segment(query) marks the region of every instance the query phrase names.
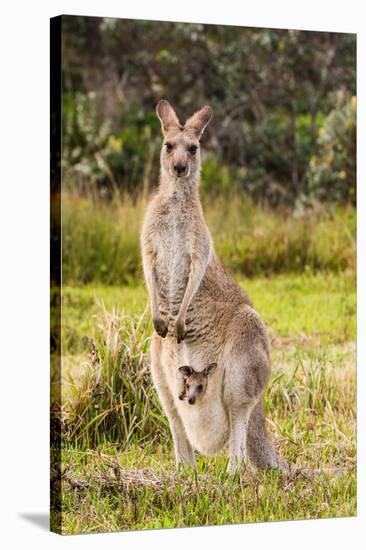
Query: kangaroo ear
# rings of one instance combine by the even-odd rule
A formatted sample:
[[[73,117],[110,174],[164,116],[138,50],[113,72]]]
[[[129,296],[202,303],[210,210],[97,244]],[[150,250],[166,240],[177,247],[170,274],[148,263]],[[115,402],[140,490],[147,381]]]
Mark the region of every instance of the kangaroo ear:
[[[171,128],[180,127],[180,123],[175,113],[175,112],[167,100],[160,100],[156,107],[156,111],[157,115],[161,122],[162,130],[164,134]]]
[[[193,371],[192,367],[188,366],[181,366],[180,368],[179,366],[179,371],[184,378],[187,378],[192,375]]]
[[[205,106],[197,112],[186,121],[185,127],[191,128],[195,133],[198,139],[200,138],[204,130],[210,121],[213,115],[213,109],[209,106]]]
[[[213,363],[206,367],[206,368],[204,372],[205,376],[208,376],[212,374],[216,368],[217,367],[217,363]]]

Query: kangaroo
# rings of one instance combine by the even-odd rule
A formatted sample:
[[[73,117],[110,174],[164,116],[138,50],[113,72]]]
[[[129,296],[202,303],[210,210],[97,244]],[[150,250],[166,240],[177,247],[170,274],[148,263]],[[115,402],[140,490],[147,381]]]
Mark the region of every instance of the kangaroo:
[[[263,409],[263,394],[270,376],[269,344],[266,329],[247,296],[220,262],[215,253],[210,233],[205,222],[199,196],[200,170],[200,139],[213,114],[209,106],[203,107],[182,125],[168,101],[160,100],[156,109],[161,125],[164,139],[161,151],[161,171],[159,188],[147,207],[141,235],[143,269],[150,298],[154,331],[151,342],[151,366],[152,378],[171,428],[177,465],[182,462],[196,467],[194,450],[206,455],[217,453],[228,444],[229,450],[228,472],[234,473],[242,462],[250,461],[258,468],[280,468],[286,472],[287,466],[273,449],[266,430]],[[208,363],[217,363],[206,390],[206,395],[198,407],[189,407],[179,398],[181,383],[176,373],[176,364],[194,364],[197,372],[203,372]]]
[[[209,375],[214,371],[217,365],[216,363],[212,363],[202,372],[197,372],[190,366],[182,366],[178,369],[181,375],[182,387],[179,395],[179,399],[182,400],[186,399],[190,405],[194,405],[196,401],[200,402],[205,394],[207,387]]]

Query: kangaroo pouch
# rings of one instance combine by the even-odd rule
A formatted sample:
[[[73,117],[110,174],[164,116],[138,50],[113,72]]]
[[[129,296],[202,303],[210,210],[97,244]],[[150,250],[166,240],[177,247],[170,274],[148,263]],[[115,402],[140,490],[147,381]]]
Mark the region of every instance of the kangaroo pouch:
[[[193,405],[177,400],[176,406],[183,423],[189,441],[194,449],[205,455],[211,455],[217,453],[227,444],[229,436],[229,419],[221,399],[216,399],[206,395],[207,399],[204,403]]]

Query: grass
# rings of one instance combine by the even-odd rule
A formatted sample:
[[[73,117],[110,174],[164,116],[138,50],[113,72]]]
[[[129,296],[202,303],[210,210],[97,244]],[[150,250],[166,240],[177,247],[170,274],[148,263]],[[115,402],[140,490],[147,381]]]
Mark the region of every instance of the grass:
[[[335,273],[280,274],[268,279],[262,276],[241,281],[270,330],[273,371],[265,402],[269,430],[279,451],[293,466],[293,474],[286,479],[274,472],[260,473],[247,469],[233,479],[224,474],[228,455],[224,451],[214,458],[198,457],[198,486],[190,470],[175,473],[171,435],[149,377],[148,351],[151,331],[145,288],[139,284],[132,286],[65,286],[63,290],[62,351],[62,427],[63,431],[61,472],[54,475],[54,487],[61,481],[62,501],[53,503],[52,524],[57,531],[61,517],[62,533],[93,532],[307,518],[315,518],[356,515],[355,386],[355,318],[356,304],[354,275],[348,271]]]
[[[239,279],[239,282],[248,293],[254,305],[265,321],[270,331],[283,338],[297,336],[315,340],[323,344],[340,342],[355,339],[356,314],[355,275],[351,272],[340,275],[329,273],[307,274],[281,274],[270,278],[260,277],[253,279]],[[141,283],[127,286],[84,285],[80,287],[64,286],[62,292],[63,296],[62,345],[63,356],[88,350],[88,344],[84,337],[91,335],[96,326],[96,319],[103,309],[107,311],[117,310],[122,314],[138,318],[149,304],[145,286]]]
[[[167,458],[167,446],[153,446],[140,451],[133,449],[123,455],[107,447],[96,454],[90,451],[83,453],[64,451],[63,461],[72,473],[63,475],[63,532],[68,533],[117,531],[134,529],[165,528],[204,525],[214,525],[287,519],[302,519],[355,515],[356,489],[354,470],[346,470],[336,473],[325,472],[317,474],[316,481],[303,472],[288,479],[281,478],[276,472],[242,474],[231,480],[225,473],[225,460],[223,456],[208,460],[198,460],[198,487],[192,474],[185,472],[178,477],[171,473],[174,467],[172,460]],[[139,473],[138,477],[131,475],[137,468]]]
[[[203,195],[203,202],[206,220],[212,233],[217,253],[225,265],[238,275],[250,277],[292,272],[294,273],[355,270],[355,246],[356,214],[354,208],[323,206],[296,214],[292,211],[274,211],[267,208],[253,205],[248,198],[236,194],[229,199],[221,197],[209,199]],[[108,203],[79,197],[64,193],[62,208],[63,250],[63,280],[65,284],[79,285],[93,282],[111,285],[130,284],[142,279],[140,255],[139,236],[143,216],[148,200],[141,196],[134,201],[128,197]]]

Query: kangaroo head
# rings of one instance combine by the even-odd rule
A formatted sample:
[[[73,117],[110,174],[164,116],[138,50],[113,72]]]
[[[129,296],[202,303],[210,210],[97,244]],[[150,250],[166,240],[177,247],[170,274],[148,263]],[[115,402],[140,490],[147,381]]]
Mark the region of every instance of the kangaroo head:
[[[216,363],[212,363],[201,372],[195,371],[192,367],[188,366],[183,366],[179,368],[179,371],[184,380],[185,384],[185,396],[187,399],[189,404],[193,405],[194,403],[202,398],[207,390],[208,378],[214,371],[217,365]]]
[[[162,171],[174,178],[175,182],[198,174],[200,169],[200,153],[199,140],[205,128],[211,119],[213,111],[208,105],[204,107],[188,119],[184,125],[181,125],[171,105],[166,100],[162,100],[157,104],[156,111],[161,123],[164,140],[161,152],[161,163]]]

